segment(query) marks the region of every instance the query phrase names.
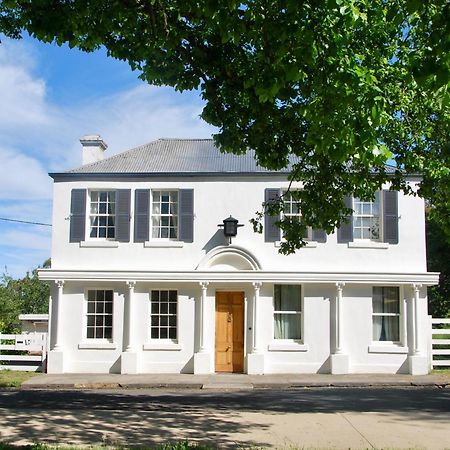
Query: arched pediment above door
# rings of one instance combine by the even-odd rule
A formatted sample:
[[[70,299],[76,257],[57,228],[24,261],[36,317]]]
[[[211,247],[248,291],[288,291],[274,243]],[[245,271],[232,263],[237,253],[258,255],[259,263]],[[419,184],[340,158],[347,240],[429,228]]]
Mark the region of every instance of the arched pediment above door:
[[[257,259],[249,252],[244,248],[233,246],[221,246],[215,248],[206,254],[195,270],[229,271],[252,271],[261,270],[261,267]]]

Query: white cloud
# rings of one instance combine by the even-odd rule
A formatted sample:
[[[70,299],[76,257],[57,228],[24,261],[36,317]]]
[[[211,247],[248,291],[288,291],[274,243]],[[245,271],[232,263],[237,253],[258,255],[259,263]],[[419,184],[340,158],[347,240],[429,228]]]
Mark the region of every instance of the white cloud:
[[[73,105],[58,104],[47,95],[52,90],[39,68],[45,67],[45,61],[39,60],[40,54],[33,50],[32,41],[16,42],[5,40],[0,47],[0,134],[2,138],[0,145],[0,215],[4,217],[43,222],[50,221],[51,180],[46,173],[63,171],[81,164],[81,146],[78,139],[85,134],[100,134],[109,145],[106,157],[161,137],[210,137],[214,129],[199,119],[203,104],[197,93],[180,94],[167,87],[153,87],[138,81],[134,88],[119,91],[111,95],[97,96],[95,92]],[[19,274],[43,262],[50,254],[50,233],[23,230],[0,221],[0,267],[11,266],[14,259],[14,273]]]
[[[26,199],[30,200],[47,198],[51,198],[51,181],[41,163],[34,158],[28,156],[22,153],[0,147],[0,159],[1,163],[0,178],[0,199]]]
[[[28,231],[17,229],[11,229],[0,233],[0,246],[9,247],[21,248],[33,250],[40,250],[48,252],[50,248],[51,240],[50,231],[42,231],[37,228],[39,227],[31,227],[33,230]]]
[[[31,127],[46,125],[50,124],[49,112],[45,100],[46,85],[44,80],[39,78],[33,77],[31,70],[34,65],[32,55],[25,44],[7,41],[0,46],[0,96],[1,100],[0,115],[0,129],[3,133],[8,132],[16,132],[25,131],[26,127],[33,126]]]

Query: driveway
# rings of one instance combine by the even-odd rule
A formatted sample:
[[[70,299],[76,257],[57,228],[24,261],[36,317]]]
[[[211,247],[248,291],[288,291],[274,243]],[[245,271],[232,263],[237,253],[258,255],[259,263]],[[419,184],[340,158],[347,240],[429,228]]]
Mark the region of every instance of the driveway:
[[[116,444],[124,446],[151,447],[165,442],[186,439],[224,448],[248,447],[309,448],[420,448],[439,449],[450,448],[450,389],[446,388],[316,388],[304,389],[236,391],[184,391],[170,392],[158,390],[72,391],[0,391],[0,441],[19,444],[38,442],[65,444]]]

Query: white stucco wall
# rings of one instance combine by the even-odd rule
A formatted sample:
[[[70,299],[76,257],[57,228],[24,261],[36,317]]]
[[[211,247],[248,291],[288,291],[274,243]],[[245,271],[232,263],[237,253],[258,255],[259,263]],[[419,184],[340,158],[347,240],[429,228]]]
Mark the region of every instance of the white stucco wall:
[[[426,272],[426,261],[424,231],[424,201],[418,197],[399,195],[399,244],[380,248],[355,248],[346,244],[337,244],[336,234],[328,236],[327,243],[311,248],[301,248],[296,254],[287,256],[279,254],[276,245],[264,242],[264,235],[254,233],[249,221],[262,206],[265,188],[281,188],[289,186],[283,178],[244,177],[216,179],[208,178],[182,178],[166,181],[154,178],[144,181],[128,180],[56,182],[54,186],[53,232],[52,241],[52,269],[121,270],[194,270],[207,252],[214,247],[223,243],[223,235],[217,225],[230,215],[246,226],[238,229],[238,236],[233,239],[233,244],[245,248],[257,258],[263,270],[327,271],[342,272]],[[183,243],[182,247],[149,248],[142,243],[133,243],[133,226],[131,226],[131,243],[118,243],[118,248],[84,248],[78,243],[69,243],[70,192],[73,188],[87,188],[98,189],[116,189],[121,188],[142,189],[177,189],[194,188],[194,243]],[[132,191],[132,218],[134,200]]]

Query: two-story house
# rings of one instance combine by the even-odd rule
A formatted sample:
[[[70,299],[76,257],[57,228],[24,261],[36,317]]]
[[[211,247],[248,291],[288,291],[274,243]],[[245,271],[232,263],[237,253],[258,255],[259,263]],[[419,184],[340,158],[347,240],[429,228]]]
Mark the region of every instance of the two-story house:
[[[251,151],[241,156],[221,153],[210,140],[161,139],[104,160],[105,143],[97,135],[82,138],[83,166],[66,172],[50,174],[54,181],[52,268],[39,270],[40,278],[51,283],[49,372],[186,373],[242,372],[252,374],[281,373],[399,373],[426,374],[429,369],[427,287],[438,282],[438,274],[427,273],[424,228],[424,200],[383,189],[372,202],[349,197],[346,202],[354,210],[349,222],[329,236],[317,229],[309,232],[307,245],[288,257],[278,252],[282,236],[274,224],[278,218],[267,215],[263,234],[255,233],[249,221],[264,203],[288,189],[287,172],[271,172],[258,166]],[[300,212],[288,193],[284,214],[295,217]],[[413,186],[419,179],[408,180]]]

